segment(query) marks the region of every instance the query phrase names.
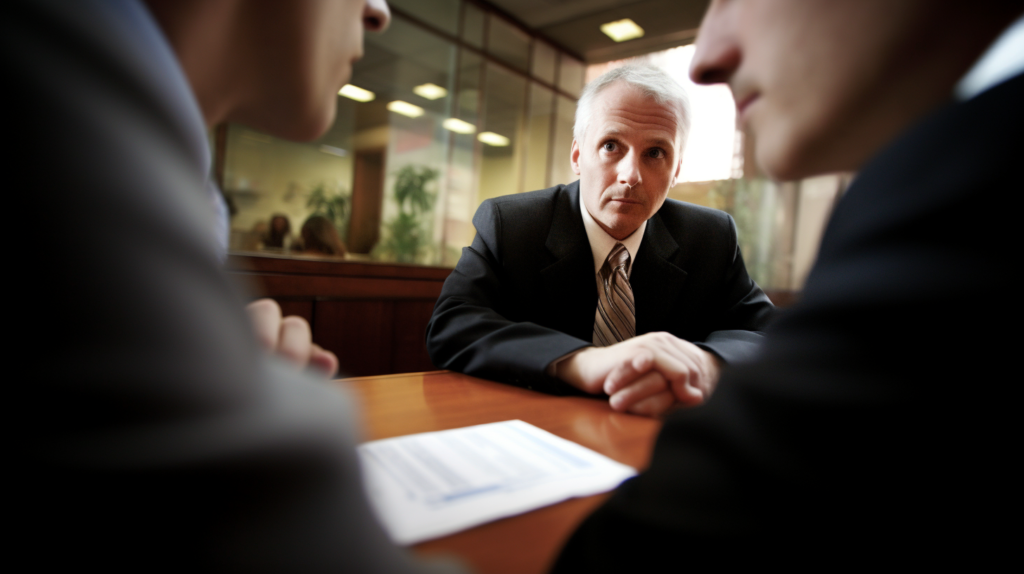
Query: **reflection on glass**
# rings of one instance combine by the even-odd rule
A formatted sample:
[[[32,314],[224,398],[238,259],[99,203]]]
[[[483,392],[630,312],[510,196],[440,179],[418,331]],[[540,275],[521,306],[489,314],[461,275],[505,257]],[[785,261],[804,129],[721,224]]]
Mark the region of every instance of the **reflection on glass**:
[[[575,100],[551,89],[556,84],[569,93],[582,79],[582,69],[575,60],[559,63],[560,54],[548,43],[537,42],[531,54],[531,38],[518,28],[474,4],[451,0],[393,2],[397,13],[386,33],[365,36],[365,55],[354,67],[351,82],[338,92],[336,125],[314,143],[287,142],[241,125],[230,125],[217,132],[220,144],[217,172],[222,177],[225,194],[238,210],[233,216],[231,250],[272,252],[307,257],[313,252],[351,259],[453,266],[476,235],[471,216],[486,198],[543,188],[575,179],[568,165]],[[459,36],[470,45],[482,46],[488,30],[488,55],[455,46],[434,29],[456,30],[454,15],[461,9],[464,14]],[[310,238],[316,224],[317,240],[309,239],[303,256],[301,230],[306,221]],[[428,26],[410,22],[405,13]]]
[[[471,244],[475,233],[471,220],[477,206],[476,150],[483,145],[478,144],[474,136],[479,119],[478,114],[481,96],[481,73],[483,59],[473,51],[463,49],[460,53],[458,72],[458,89],[457,104],[447,125],[460,128],[456,129],[445,126],[453,132],[447,192],[443,212],[443,243],[442,264],[453,267],[460,257],[462,248]]]
[[[238,210],[232,219],[230,249],[237,251],[252,251],[257,250],[287,253],[297,242],[297,232],[303,223],[316,209],[311,203],[318,195],[338,206],[333,221],[339,233],[346,231],[352,187],[352,111],[357,102],[338,97],[337,102],[337,121],[326,134],[314,142],[296,143],[282,140],[243,126],[228,125],[224,164],[224,192]],[[277,234],[271,234],[271,223],[276,218],[277,228],[288,230]]]
[[[572,171],[570,160],[570,155],[573,138],[573,130],[576,108],[576,102],[558,94],[556,107],[555,130],[551,152],[551,161],[549,185],[567,184],[572,182],[579,178]]]
[[[538,190],[548,187],[548,165],[552,131],[551,127],[555,106],[554,91],[534,83],[530,87],[529,111],[526,124],[525,143],[525,154],[526,166],[522,191]]]
[[[487,44],[487,51],[495,57],[505,63],[524,72],[528,71],[530,40],[530,36],[518,28],[514,26],[495,14],[490,14]]]
[[[458,35],[458,19],[461,0],[388,0],[389,5],[419,20],[453,36]]]
[[[584,84],[584,76],[585,70],[582,62],[572,57],[561,53],[558,77],[558,86],[561,90],[578,98]]]
[[[490,142],[482,140],[486,145],[482,146],[478,203],[485,199],[520,192],[521,159],[522,155],[518,136],[525,109],[526,81],[524,77],[509,72],[497,65],[488,64],[486,70],[486,83],[484,113],[481,131],[493,133],[497,137],[489,138]],[[494,145],[505,140],[509,142],[505,145]]]
[[[555,66],[557,54],[554,48],[542,41],[535,41],[533,45],[533,55],[531,65],[531,72],[532,76],[551,85],[555,85]]]

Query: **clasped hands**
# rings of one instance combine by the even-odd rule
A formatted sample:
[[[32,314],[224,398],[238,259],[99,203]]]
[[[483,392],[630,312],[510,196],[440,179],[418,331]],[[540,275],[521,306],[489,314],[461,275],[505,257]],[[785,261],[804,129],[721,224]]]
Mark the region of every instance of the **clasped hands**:
[[[338,359],[333,353],[324,349],[312,342],[312,336],[310,327],[306,320],[297,316],[283,317],[280,306],[273,299],[261,299],[248,304],[246,308],[257,340],[265,350],[282,358],[300,368],[308,367],[314,370],[320,371],[328,377],[334,376],[338,368]]]
[[[711,395],[718,381],[721,365],[720,358],[688,342],[665,332],[641,335],[608,347],[588,347],[561,361],[555,367],[557,377],[590,394],[608,393],[611,407],[617,411],[652,416],[664,414],[675,406],[694,406],[702,403]]]

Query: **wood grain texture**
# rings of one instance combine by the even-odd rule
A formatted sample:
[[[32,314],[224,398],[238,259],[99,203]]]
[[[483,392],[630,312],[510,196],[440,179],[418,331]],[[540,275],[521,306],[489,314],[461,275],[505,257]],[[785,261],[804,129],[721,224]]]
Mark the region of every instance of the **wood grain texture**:
[[[613,412],[604,399],[578,397],[556,397],[454,373],[439,371],[341,380],[338,384],[356,395],[361,403],[365,439],[370,440],[514,419],[519,419],[639,469],[644,469],[649,463],[653,443],[661,424],[659,420]],[[606,494],[571,500],[517,516],[500,520],[449,536],[414,546],[415,552],[422,555],[454,555],[481,574],[524,574],[547,572],[567,538],[581,521],[610,495]]]

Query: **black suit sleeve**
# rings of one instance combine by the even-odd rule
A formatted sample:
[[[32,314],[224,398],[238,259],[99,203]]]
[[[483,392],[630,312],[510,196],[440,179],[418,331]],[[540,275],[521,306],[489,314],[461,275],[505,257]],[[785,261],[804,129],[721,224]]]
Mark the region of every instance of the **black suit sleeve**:
[[[714,320],[716,324],[714,330],[702,340],[693,342],[698,346],[719,356],[726,364],[733,365],[753,359],[763,343],[763,331],[774,313],[774,306],[758,285],[749,277],[736,236],[735,223],[731,216],[726,215],[730,226],[727,236],[733,239],[732,257],[728,258],[729,262],[720,291],[722,302]]]
[[[473,220],[477,233],[471,246],[463,249],[462,257],[445,283],[427,330],[428,351],[435,365],[479,377],[555,393],[571,392],[571,387],[559,380],[548,376],[544,371],[553,360],[591,344],[585,341],[531,321],[514,321],[507,317],[515,312],[517,283],[508,279],[501,238],[502,227],[501,206],[491,199],[481,204]]]

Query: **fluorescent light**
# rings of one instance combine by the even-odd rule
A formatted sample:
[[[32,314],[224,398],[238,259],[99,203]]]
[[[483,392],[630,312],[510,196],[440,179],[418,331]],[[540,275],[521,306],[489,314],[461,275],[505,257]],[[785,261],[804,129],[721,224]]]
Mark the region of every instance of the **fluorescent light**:
[[[348,152],[344,149],[324,144],[319,146],[319,151],[327,154],[334,155],[339,157],[343,157],[347,156]]]
[[[476,130],[475,126],[462,120],[454,118],[445,119],[442,124],[445,129],[461,134],[473,134]]]
[[[431,83],[424,83],[426,84],[419,85],[413,88],[413,92],[417,95],[429,100],[435,100],[446,96],[448,93],[446,89]]]
[[[481,132],[477,137],[478,140],[485,144],[497,147],[509,146],[510,140],[506,137],[496,133],[487,131],[489,132]]]
[[[339,95],[341,95],[356,101],[363,102],[368,102],[375,99],[375,94],[372,92],[347,83],[346,85],[339,90]]]
[[[603,24],[600,26],[600,30],[616,42],[621,42],[637,38],[644,36],[644,30],[629,18]]]
[[[408,117],[415,118],[424,115],[424,109],[418,106],[400,100],[396,100],[387,104],[387,109],[391,111]]]

